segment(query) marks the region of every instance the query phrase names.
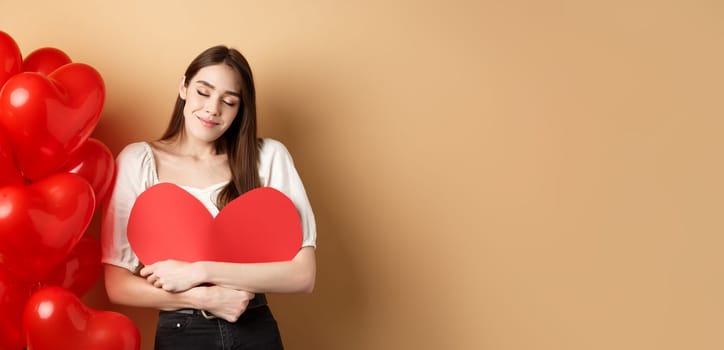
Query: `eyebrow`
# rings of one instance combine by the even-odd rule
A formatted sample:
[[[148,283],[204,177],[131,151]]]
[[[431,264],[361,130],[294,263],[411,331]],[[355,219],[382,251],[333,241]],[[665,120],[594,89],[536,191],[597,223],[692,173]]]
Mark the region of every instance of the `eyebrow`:
[[[206,86],[212,89],[216,89],[216,87],[212,84],[206,81],[202,80],[197,80],[196,82]],[[224,94],[232,95],[241,98],[240,93],[233,91],[228,90],[224,92],[226,93]]]

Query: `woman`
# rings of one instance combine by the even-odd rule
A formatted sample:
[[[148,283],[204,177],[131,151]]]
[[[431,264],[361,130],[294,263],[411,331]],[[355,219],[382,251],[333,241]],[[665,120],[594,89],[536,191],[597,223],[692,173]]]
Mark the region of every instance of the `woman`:
[[[204,51],[191,62],[179,87],[179,94],[168,128],[159,141],[131,143],[117,156],[117,178],[113,194],[104,214],[102,239],[106,290],[113,303],[160,309],[155,342],[155,349],[282,349],[282,343],[277,325],[262,293],[310,293],[314,288],[316,265],[315,259],[316,231],[314,217],[303,186],[287,150],[281,143],[270,139],[257,139],[255,93],[251,70],[245,58],[237,50],[218,45]],[[287,195],[294,203],[301,217],[303,233],[302,247],[291,261],[255,264],[165,261],[142,267],[126,238],[126,228],[130,211],[137,197],[147,188],[161,182],[174,183],[194,196],[215,216],[224,205],[245,192],[260,186],[274,187]]]

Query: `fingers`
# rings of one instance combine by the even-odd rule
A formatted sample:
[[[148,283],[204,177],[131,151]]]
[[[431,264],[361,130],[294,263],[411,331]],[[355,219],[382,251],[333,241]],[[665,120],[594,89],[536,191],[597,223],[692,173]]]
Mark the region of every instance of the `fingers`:
[[[228,309],[226,313],[220,317],[231,323],[233,323],[237,321],[246,310],[247,305],[248,307],[248,302],[243,302],[240,308],[236,308]]]
[[[218,317],[230,322],[235,322],[245,312],[249,302],[254,297],[253,293],[215,286],[203,287],[209,289],[203,289],[210,292],[210,296],[209,303],[205,305],[205,309]]]
[[[169,284],[164,282],[160,276],[156,274],[157,270],[155,264],[145,266],[139,271],[139,275],[147,280],[147,282],[157,288],[160,288],[169,291],[173,288],[167,285]],[[163,270],[158,271],[163,273]],[[159,266],[161,268],[163,267]]]
[[[165,284],[159,276],[153,273],[151,269],[146,270],[146,268],[145,268],[140,271],[141,276],[146,279],[148,283],[155,287],[159,288],[163,288]]]
[[[147,276],[146,277],[146,281],[147,279],[148,283],[156,287],[159,287],[163,285],[163,284],[158,276],[151,274]]]
[[[165,291],[174,293],[183,291],[178,286],[178,284],[172,282],[166,281],[157,275],[151,274],[146,277],[147,282],[153,286],[157,288],[165,290]]]
[[[146,279],[151,285],[157,288],[163,289],[170,292],[174,292],[174,287],[169,284],[164,282],[161,278],[155,275],[151,274]]]
[[[153,273],[153,265],[148,265],[150,266],[144,266],[139,272],[140,276],[145,277]]]
[[[237,315],[236,314],[221,316],[223,317],[221,318],[230,323],[235,323],[240,317],[243,312],[243,309],[241,313]]]

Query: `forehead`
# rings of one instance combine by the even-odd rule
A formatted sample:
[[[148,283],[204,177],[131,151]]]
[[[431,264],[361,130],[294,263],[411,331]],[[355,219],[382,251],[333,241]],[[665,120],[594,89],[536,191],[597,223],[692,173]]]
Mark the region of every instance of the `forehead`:
[[[201,81],[203,81],[213,86],[217,90],[234,92],[239,93],[241,90],[241,78],[238,72],[229,66],[223,63],[221,64],[212,65],[201,68],[191,80],[191,83],[195,83]]]

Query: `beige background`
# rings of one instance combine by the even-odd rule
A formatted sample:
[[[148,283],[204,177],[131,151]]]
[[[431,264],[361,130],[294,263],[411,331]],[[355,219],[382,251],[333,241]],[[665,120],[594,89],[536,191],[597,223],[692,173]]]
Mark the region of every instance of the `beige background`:
[[[158,137],[166,125],[181,74],[188,63],[202,48],[221,43],[239,48],[251,60],[257,82],[261,135],[282,140],[293,154],[319,221],[318,278],[314,294],[271,297],[288,349],[605,349],[724,349],[723,222],[724,196],[722,156],[724,56],[724,4],[720,1],[531,1],[233,1],[144,1],[106,2],[78,1],[4,1],[0,8],[0,28],[16,38],[24,54],[45,45],[63,49],[76,61],[89,63],[101,72],[107,84],[107,104],[95,134],[116,153],[128,142]],[[137,322],[145,339],[143,349],[151,349],[155,312],[111,306],[99,284],[84,299],[91,307],[123,311]]]

